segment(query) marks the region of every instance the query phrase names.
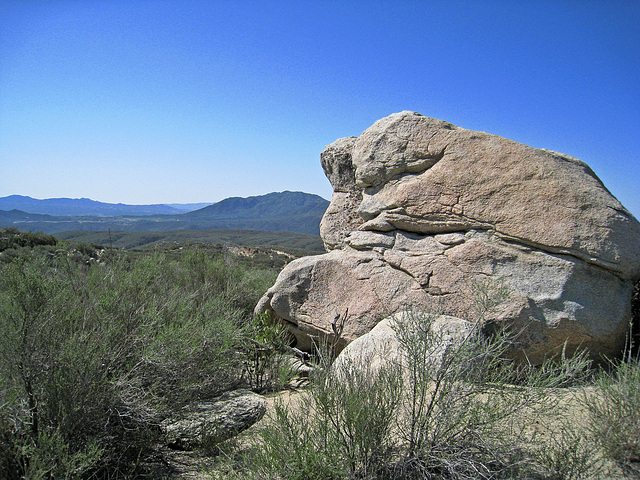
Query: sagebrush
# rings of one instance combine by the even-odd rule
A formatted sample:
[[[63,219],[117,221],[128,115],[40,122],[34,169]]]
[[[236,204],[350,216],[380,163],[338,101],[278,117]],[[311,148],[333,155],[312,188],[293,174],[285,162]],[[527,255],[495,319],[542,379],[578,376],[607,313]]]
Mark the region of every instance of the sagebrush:
[[[157,425],[168,413],[196,400],[209,398],[239,385],[250,386],[246,340],[252,333],[248,327],[253,308],[262,292],[274,281],[275,272],[243,266],[229,254],[192,247],[178,255],[152,254],[138,255],[116,250],[96,250],[86,246],[84,251],[66,244],[46,244],[34,249],[16,248],[0,271],[0,478],[74,478],[93,477],[124,478],[135,476],[159,432]]]

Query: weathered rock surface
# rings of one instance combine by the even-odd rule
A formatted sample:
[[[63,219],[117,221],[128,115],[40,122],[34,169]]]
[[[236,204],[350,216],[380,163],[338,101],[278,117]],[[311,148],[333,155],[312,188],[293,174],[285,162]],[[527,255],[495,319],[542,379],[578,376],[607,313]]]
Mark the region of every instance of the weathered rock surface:
[[[640,224],[607,190],[588,166],[577,159],[551,151],[535,149],[495,135],[465,129],[411,112],[400,112],[380,120],[356,138],[341,139],[327,147],[321,157],[324,170],[334,186],[335,194],[322,222],[321,232],[328,254],[296,260],[287,266],[257,307],[287,322],[302,348],[310,348],[315,336],[331,335],[334,316],[349,311],[342,338],[345,345],[371,330],[380,320],[409,306],[474,322],[479,318],[473,291],[474,283],[503,285],[510,291],[509,299],[492,312],[484,312],[485,321],[504,322],[520,332],[518,352],[535,362],[563,348],[589,348],[593,355],[616,355],[623,343],[629,318],[633,280],[640,277]]]
[[[346,235],[350,232],[357,229],[363,222],[362,218],[358,215],[357,209],[362,200],[362,190],[355,184],[355,169],[353,165],[351,152],[357,137],[347,137],[338,140],[325,148],[321,155],[321,163],[325,173],[332,184],[334,191],[331,202],[320,223],[320,233],[327,251],[337,248],[342,244]]]
[[[266,401],[264,397],[247,390],[238,390],[225,393],[213,401],[201,403],[187,409],[178,417],[165,419],[161,425],[166,443],[173,448],[188,450],[204,445],[211,446],[233,437],[257,422],[262,418],[266,410]]]

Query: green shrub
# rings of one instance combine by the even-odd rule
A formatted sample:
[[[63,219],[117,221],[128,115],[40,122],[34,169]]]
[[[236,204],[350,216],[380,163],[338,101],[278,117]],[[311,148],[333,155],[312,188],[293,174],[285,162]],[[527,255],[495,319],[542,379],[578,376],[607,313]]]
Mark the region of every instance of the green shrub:
[[[25,251],[0,268],[0,478],[72,478],[95,477],[123,478],[135,475],[158,435],[158,423],[170,412],[198,399],[209,398],[238,385],[247,385],[245,347],[251,310],[275,274],[242,266],[226,255],[211,255],[194,248],[172,257],[159,254],[133,255],[119,251],[104,252],[97,262],[75,261],[77,246],[64,246],[53,252]]]
[[[283,324],[275,321],[267,314],[258,314],[253,319],[250,325],[247,348],[248,361],[247,366],[247,371],[250,378],[250,383],[254,385],[255,389],[260,392],[266,392],[284,388],[295,375],[295,366],[288,348],[292,341],[291,335]]]
[[[529,460],[525,450],[526,437],[524,431],[529,423],[553,410],[555,402],[549,391],[573,381],[589,366],[585,356],[579,355],[573,358],[547,362],[541,367],[523,367],[503,358],[511,343],[506,332],[498,332],[489,337],[484,336],[476,326],[456,342],[432,327],[433,317],[409,313],[404,320],[395,326],[396,334],[404,350],[408,373],[405,385],[408,390],[399,431],[403,441],[404,453],[397,466],[404,474],[424,475],[428,478],[491,478],[498,474],[515,473]]]
[[[602,448],[604,456],[619,465],[622,469],[640,474],[640,359],[636,356],[626,361],[619,361],[613,362],[611,371],[603,370],[595,381],[595,389],[584,396],[589,418],[589,431],[596,444]]]
[[[0,252],[10,249],[29,248],[46,245],[53,246],[57,245],[57,240],[54,236],[38,232],[37,233],[29,232],[22,232],[15,228],[0,228]]]
[[[137,457],[150,437],[147,416],[143,415],[140,406],[123,402],[116,382],[123,370],[131,367],[135,357],[129,326],[109,321],[95,314],[95,298],[78,276],[69,277],[66,263],[58,262],[55,269],[35,259],[30,261],[18,260],[3,268],[0,280],[0,329],[0,388],[11,395],[7,406],[13,414],[13,444],[7,447],[23,467],[7,478],[18,478],[21,472],[34,479],[57,471],[54,477],[63,477],[64,464],[75,471],[92,469],[104,462],[111,464],[111,456],[126,462]],[[77,464],[82,460],[91,462],[87,465]]]
[[[342,362],[331,367],[321,365],[309,391],[301,395],[298,403],[291,405],[277,404],[274,414],[261,431],[260,441],[248,458],[249,469],[259,478],[364,479],[442,479],[516,478],[543,470],[550,470],[535,457],[536,449],[526,429],[536,420],[552,413],[557,404],[553,391],[575,379],[588,363],[583,355],[572,359],[560,359],[557,367],[546,366],[527,372],[501,357],[510,344],[505,334],[486,337],[475,327],[458,341],[452,341],[432,327],[433,316],[409,313],[395,328],[403,353],[402,366],[389,361],[380,368],[372,368],[368,358]],[[510,381],[516,378],[528,380],[516,385]],[[583,468],[577,459],[573,463],[579,468]]]
[[[367,478],[381,470],[392,447],[392,430],[401,393],[401,377],[397,366],[389,365],[377,371],[369,370],[365,372],[351,364],[344,363],[338,368],[332,368],[324,356],[324,360],[316,369],[310,390],[302,394],[293,406],[277,401],[271,419],[260,432],[261,443],[252,451],[249,462],[252,471],[258,478],[309,479]]]

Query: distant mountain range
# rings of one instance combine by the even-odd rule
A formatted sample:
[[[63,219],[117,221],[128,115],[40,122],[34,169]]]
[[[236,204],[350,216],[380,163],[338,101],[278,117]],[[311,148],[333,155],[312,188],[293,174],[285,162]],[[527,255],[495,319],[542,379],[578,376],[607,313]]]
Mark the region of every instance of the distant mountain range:
[[[85,198],[76,199],[68,198],[36,199],[26,196],[12,195],[0,198],[0,210],[10,211],[15,209],[27,213],[60,216],[107,216],[130,215],[167,215],[184,213],[202,208],[211,204],[209,203],[169,204],[135,205],[105,203]]]
[[[146,205],[140,206],[102,203],[87,199],[59,199],[37,200],[16,195],[0,198],[0,227],[14,226],[23,230],[56,233],[78,230],[103,231],[110,230],[137,231],[232,229],[297,232],[318,235],[320,221],[330,202],[317,195],[287,191],[246,198],[232,197],[207,206],[182,213],[191,207],[184,205]],[[38,207],[42,213],[46,207],[57,214],[34,213]],[[136,212],[106,214],[105,212]],[[15,208],[15,204],[21,204],[22,208]]]

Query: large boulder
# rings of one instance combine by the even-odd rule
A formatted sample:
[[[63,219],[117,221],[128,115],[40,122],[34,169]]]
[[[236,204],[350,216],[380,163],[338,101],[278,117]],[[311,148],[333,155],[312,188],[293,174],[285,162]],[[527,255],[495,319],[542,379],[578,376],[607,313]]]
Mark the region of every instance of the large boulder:
[[[593,355],[617,355],[623,344],[630,316],[633,281],[640,277],[640,223],[616,200],[586,164],[570,156],[534,148],[488,133],[471,131],[412,112],[400,112],[380,120],[362,134],[333,142],[321,155],[323,167],[336,191],[320,228],[328,254],[300,259],[287,266],[256,308],[286,321],[302,348],[310,348],[317,337],[332,335],[335,317],[349,311],[342,334],[342,347],[372,329],[380,320],[409,306],[474,322],[479,321],[506,325],[518,334],[515,354],[536,362],[563,349],[588,348]],[[507,298],[489,311],[481,300],[491,295],[492,289],[509,291]]]

